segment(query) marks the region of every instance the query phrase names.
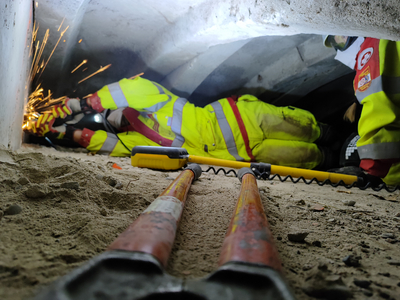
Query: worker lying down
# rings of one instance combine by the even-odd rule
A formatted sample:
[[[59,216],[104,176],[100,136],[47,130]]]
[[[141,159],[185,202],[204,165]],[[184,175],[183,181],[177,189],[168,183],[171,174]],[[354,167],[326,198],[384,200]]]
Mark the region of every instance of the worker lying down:
[[[310,112],[292,107],[277,107],[263,102],[251,95],[246,95],[221,99],[201,108],[173,94],[159,84],[140,77],[132,79],[123,79],[118,82],[107,85],[86,99],[67,99],[47,113],[43,114],[37,121],[30,124],[29,131],[35,135],[53,138],[65,138],[73,140],[91,152],[116,156],[129,156],[131,148],[138,145],[186,148],[189,154],[230,160],[263,162],[285,166],[325,170],[338,165],[334,162],[338,161],[329,147],[331,143],[335,142],[328,126],[319,124]],[[78,112],[92,109],[102,114],[112,126],[117,134],[101,130],[93,131],[87,128],[78,129],[73,126]]]

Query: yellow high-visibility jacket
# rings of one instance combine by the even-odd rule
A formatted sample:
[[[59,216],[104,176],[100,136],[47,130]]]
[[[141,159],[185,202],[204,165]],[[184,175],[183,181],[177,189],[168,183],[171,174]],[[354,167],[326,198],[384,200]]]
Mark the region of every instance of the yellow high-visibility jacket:
[[[381,40],[370,38],[366,38],[361,47],[356,59],[356,63],[355,68],[357,73],[354,82],[354,87],[358,101],[363,105],[362,111],[358,126],[360,138],[357,143],[358,152],[361,159],[362,160],[360,166],[372,165],[370,173],[379,172],[386,167],[382,162],[389,162],[386,166],[390,167],[391,162],[396,161],[400,161],[400,42],[395,42],[387,40]],[[386,183],[393,184],[395,183],[400,184],[400,172],[396,172],[397,168],[395,164],[384,179]]]
[[[240,161],[259,161],[295,167],[313,168],[322,162],[322,155],[317,146],[313,143],[320,135],[320,128],[313,115],[307,111],[290,107],[276,107],[263,102],[250,95],[241,96],[235,101],[231,98],[225,98],[214,102],[203,108],[198,107],[184,99],[173,94],[157,83],[139,77],[132,79],[123,79],[118,82],[105,86],[89,98],[93,107],[100,111],[104,109],[115,109],[123,107],[130,107],[137,111],[137,119],[138,131],[117,134],[121,140],[130,148],[136,145],[155,145],[187,148],[188,154]],[[129,150],[125,149],[114,135],[103,131],[97,131],[91,138],[88,150],[100,153],[109,153],[113,156],[130,156]]]

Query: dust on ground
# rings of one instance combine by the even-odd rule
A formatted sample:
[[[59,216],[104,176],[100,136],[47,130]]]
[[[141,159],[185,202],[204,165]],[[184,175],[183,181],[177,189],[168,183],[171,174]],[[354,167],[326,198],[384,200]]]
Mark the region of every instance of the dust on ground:
[[[179,172],[162,172],[131,167],[130,158],[114,158],[100,155],[92,156],[85,153],[64,152],[40,146],[25,145],[17,152],[0,151],[0,300],[28,299],[39,289],[99,254],[178,176]],[[316,296],[325,298],[336,293],[357,299],[400,299],[400,198],[399,191],[393,192],[339,188],[274,181],[257,181],[264,207],[284,269],[286,279],[299,300],[312,299]],[[234,177],[205,173],[193,184],[189,193],[167,270],[173,276],[184,278],[197,278],[205,276],[217,268],[219,252],[235,206],[240,189],[240,181]],[[293,239],[306,237],[304,241],[295,242],[288,239],[288,235]],[[121,169],[112,168],[115,162]]]

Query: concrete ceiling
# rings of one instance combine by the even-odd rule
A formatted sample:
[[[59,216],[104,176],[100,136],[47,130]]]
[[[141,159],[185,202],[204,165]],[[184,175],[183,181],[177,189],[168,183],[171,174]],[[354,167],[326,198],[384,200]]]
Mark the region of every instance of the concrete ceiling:
[[[161,0],[68,0],[38,0],[35,6],[35,18],[39,26],[38,40],[43,37],[47,28],[51,32],[44,56],[48,56],[59,39],[61,32],[69,26],[59,43],[41,79],[42,84],[60,96],[64,95],[81,97],[94,92],[106,84],[144,72],[144,77],[158,82],[175,93],[199,105],[203,105],[234,93],[251,93],[266,101],[280,105],[288,105],[319,87],[351,71],[334,60],[335,50],[323,47],[321,35],[326,33],[369,36],[381,38],[400,39],[399,5],[397,0],[376,1],[354,0],[231,0],[227,1],[193,0],[179,1]],[[108,63],[112,65],[109,69],[78,85],[79,81]],[[87,64],[71,75],[72,70],[85,59],[89,60]]]

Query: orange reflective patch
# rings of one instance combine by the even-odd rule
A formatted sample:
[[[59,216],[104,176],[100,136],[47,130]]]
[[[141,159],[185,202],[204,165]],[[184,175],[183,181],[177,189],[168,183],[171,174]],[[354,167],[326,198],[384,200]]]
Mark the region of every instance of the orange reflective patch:
[[[372,81],[370,72],[370,68],[369,66],[359,75],[358,82],[358,90],[360,90],[362,92],[366,90],[370,87]]]

